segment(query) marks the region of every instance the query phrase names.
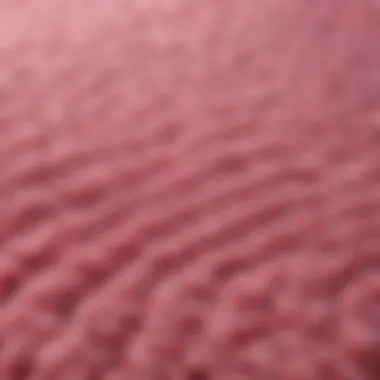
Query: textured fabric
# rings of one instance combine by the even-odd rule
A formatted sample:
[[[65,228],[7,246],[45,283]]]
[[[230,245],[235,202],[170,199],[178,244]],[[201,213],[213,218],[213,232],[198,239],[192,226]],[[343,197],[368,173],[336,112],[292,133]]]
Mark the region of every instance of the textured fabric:
[[[91,0],[1,0],[0,13],[0,379],[5,380],[372,380],[380,378],[380,3],[376,0]]]

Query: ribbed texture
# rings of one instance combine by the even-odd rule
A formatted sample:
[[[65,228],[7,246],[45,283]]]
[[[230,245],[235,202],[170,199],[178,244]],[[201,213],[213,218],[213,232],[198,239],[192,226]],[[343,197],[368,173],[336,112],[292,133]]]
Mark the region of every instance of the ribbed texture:
[[[377,0],[217,0],[48,0],[0,1],[0,380],[377,380],[380,375],[380,8]]]

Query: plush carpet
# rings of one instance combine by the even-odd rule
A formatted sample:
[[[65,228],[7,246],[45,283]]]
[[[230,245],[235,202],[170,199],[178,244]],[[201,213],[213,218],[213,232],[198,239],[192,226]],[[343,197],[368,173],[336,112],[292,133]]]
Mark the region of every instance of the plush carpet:
[[[373,380],[380,379],[380,1],[373,0],[1,0],[0,5],[0,380]]]

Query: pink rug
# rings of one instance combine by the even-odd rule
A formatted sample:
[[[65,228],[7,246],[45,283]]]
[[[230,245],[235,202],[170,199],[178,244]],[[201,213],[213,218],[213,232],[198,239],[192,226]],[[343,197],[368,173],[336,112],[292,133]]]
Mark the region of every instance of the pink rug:
[[[380,379],[380,6],[378,0],[1,0],[0,5],[0,380],[373,380]]]

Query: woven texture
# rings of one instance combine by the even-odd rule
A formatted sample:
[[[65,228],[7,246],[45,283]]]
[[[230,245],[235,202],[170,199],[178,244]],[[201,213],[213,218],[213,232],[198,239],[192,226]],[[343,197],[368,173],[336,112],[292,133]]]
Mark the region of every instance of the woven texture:
[[[0,1],[0,379],[6,380],[378,380],[380,375],[380,9],[378,0],[216,0],[74,0]]]

